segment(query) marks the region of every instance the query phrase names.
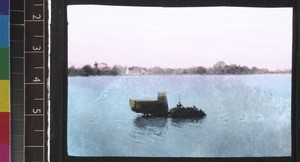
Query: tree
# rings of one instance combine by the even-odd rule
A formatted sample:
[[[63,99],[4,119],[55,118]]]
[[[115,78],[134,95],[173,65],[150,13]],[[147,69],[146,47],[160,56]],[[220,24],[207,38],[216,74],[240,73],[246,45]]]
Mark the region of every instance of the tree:
[[[173,74],[174,70],[175,69],[168,68],[164,70],[164,74]]]
[[[256,67],[252,67],[251,69],[251,73],[254,74],[258,73],[259,69]]]
[[[226,65],[224,61],[218,61],[213,67],[213,71],[217,74],[224,74],[225,72],[225,67]]]
[[[114,65],[112,69],[112,71],[116,72],[116,74],[120,74],[124,73],[125,71],[123,70],[124,68],[122,66]],[[123,72],[123,71],[124,71],[124,72]]]
[[[203,74],[207,73],[207,69],[205,67],[201,66],[200,65],[197,69],[197,74]]]
[[[68,75],[70,76],[74,76],[78,75],[77,72],[77,68],[76,70],[74,66],[73,66],[69,68],[68,69]]]
[[[89,65],[87,65],[83,66],[83,68],[81,70],[81,75],[85,76],[94,75],[95,75],[94,72],[93,68]]]
[[[246,66],[242,66],[244,67],[241,67],[241,70],[242,74],[249,74],[250,73],[250,69]]]

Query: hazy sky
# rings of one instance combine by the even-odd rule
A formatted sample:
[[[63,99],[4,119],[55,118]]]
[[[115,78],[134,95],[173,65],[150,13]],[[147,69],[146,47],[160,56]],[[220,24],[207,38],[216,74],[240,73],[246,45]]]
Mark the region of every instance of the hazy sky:
[[[155,66],[176,68],[174,67],[189,67],[198,66],[211,67],[218,61],[222,60],[229,64],[233,64],[246,65],[250,67],[255,66],[260,68],[279,69],[284,69],[291,68],[292,44],[292,8],[256,8],[222,7],[167,8],[159,7],[124,7],[93,5],[78,5],[74,6],[68,6],[68,57],[69,66],[73,66],[79,67],[86,64],[93,64],[95,61],[107,63],[110,67],[114,65],[151,67]]]

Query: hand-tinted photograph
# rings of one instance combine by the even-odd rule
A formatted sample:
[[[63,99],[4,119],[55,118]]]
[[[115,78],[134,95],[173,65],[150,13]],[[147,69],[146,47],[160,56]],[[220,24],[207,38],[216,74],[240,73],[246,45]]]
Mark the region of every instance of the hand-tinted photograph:
[[[68,29],[68,97],[67,120],[67,148],[69,156],[100,157],[276,157],[291,156],[291,82],[292,60],[292,8],[258,8],[236,7],[144,7],[89,5],[71,5],[67,7]]]

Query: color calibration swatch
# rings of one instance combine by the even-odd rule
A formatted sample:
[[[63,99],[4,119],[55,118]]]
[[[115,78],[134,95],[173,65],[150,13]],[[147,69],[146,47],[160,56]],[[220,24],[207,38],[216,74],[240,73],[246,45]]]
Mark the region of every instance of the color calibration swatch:
[[[9,162],[10,144],[10,67],[9,50],[10,52],[9,43],[9,23],[10,19],[9,12],[9,0],[1,0],[0,5],[0,161],[3,162]]]

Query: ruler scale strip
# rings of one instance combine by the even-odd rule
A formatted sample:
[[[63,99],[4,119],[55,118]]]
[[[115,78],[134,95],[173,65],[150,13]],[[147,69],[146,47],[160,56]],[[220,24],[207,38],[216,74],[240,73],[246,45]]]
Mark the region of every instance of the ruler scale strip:
[[[0,10],[0,156],[1,162],[9,162],[10,160],[10,69],[10,58],[9,30],[9,22],[10,18],[9,11],[9,0],[3,0],[1,1]]]
[[[25,0],[25,20],[24,24],[25,30],[24,58],[25,76],[25,110],[24,114],[25,126],[25,146],[24,144],[25,152],[25,162],[37,161],[42,162],[46,162],[46,134],[47,134],[45,122],[46,116],[46,101],[45,88],[46,80],[45,76],[47,68],[45,62],[46,57],[45,36],[45,24],[46,19],[45,10],[45,0]]]

